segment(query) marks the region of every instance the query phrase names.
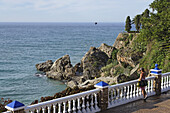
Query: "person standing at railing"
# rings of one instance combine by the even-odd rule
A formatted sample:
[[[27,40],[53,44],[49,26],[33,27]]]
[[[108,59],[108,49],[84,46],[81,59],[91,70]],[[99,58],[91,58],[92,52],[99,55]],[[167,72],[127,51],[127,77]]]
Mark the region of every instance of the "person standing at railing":
[[[145,78],[147,75],[145,71],[144,72],[144,68],[140,68],[140,73],[141,71],[139,81],[139,87],[141,88],[144,99],[145,102],[147,98],[147,95],[145,90],[145,86],[147,86],[147,80],[145,80]]]

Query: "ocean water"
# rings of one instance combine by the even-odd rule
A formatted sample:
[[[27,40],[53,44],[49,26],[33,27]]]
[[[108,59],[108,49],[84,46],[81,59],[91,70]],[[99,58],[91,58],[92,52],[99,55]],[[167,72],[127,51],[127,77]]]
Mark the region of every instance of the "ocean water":
[[[45,77],[38,77],[34,74],[38,72],[35,67],[35,64],[43,62],[47,60],[52,60],[54,61],[59,58],[67,54],[70,54],[72,64],[74,65],[79,62],[91,46],[98,47],[103,43],[105,43],[112,46],[117,36],[120,32],[124,31],[124,23],[99,23],[96,25],[93,23],[0,23],[0,98],[8,98],[19,101],[25,104],[29,104],[36,99],[40,99],[40,97],[53,95],[58,92],[66,88],[65,84],[59,81],[52,80]]]

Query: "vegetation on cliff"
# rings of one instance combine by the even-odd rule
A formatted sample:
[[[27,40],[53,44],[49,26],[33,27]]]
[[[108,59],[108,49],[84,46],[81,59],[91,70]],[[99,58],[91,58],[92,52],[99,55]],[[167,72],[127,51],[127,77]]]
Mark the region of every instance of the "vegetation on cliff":
[[[154,64],[156,63],[158,64],[160,69],[163,69],[163,72],[167,72],[170,71],[170,61],[169,63],[170,57],[170,48],[169,50],[170,44],[170,29],[169,31],[170,23],[170,2],[167,1],[169,0],[155,0],[154,2],[150,4],[150,8],[155,12],[151,12],[149,17],[143,17],[143,19],[141,21],[142,25],[142,29],[140,31],[140,35],[136,39],[133,44],[133,47],[134,51],[138,51],[146,54],[140,62],[140,65],[148,70],[152,68],[154,68]]]
[[[159,68],[163,70],[163,72],[169,72],[170,70],[170,48],[170,32],[169,28],[170,26],[170,3],[166,0],[155,0],[154,2],[149,5],[153,12],[151,12],[147,9],[141,14],[136,15],[134,19],[132,21],[133,24],[135,24],[136,30],[140,32],[139,34],[134,33],[130,33],[129,29],[127,29],[127,26],[129,26],[130,19],[128,15],[128,18],[127,16],[125,29],[128,33],[124,33],[120,34],[119,35],[116,40],[118,42],[115,42],[114,46],[117,47],[118,51],[115,55],[117,55],[117,61],[119,62],[119,66],[115,67],[124,68],[119,71],[125,73],[125,69],[126,71],[128,67],[130,69],[134,68],[139,62],[140,67],[144,67],[148,73],[150,69],[154,68],[155,63],[159,64]],[[105,70],[106,75],[108,75],[110,66],[113,62],[110,62],[112,63],[102,68],[103,69]]]

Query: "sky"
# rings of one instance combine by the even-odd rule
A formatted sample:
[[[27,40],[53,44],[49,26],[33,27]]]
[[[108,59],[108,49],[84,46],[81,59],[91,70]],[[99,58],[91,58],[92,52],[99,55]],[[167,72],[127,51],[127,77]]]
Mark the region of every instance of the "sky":
[[[153,2],[155,0],[0,0],[0,22],[125,22],[127,16],[131,16],[131,20],[135,15],[140,14],[147,8],[149,8],[149,4]]]

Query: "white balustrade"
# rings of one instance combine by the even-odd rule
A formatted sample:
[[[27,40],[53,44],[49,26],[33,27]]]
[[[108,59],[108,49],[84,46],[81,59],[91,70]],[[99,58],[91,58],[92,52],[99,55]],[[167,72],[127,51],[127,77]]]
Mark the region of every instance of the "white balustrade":
[[[161,83],[161,92],[165,92],[169,90],[170,90],[170,72],[166,73],[164,73],[162,74]]]
[[[100,111],[100,109],[98,106],[98,97],[100,90],[101,89],[96,89],[92,90],[76,94],[60,98],[51,100],[50,101],[42,102],[37,104],[31,105],[25,107],[25,112],[28,113],[41,113],[39,112],[46,113],[94,113]],[[143,98],[142,91],[141,93],[141,88],[137,87],[138,80],[134,80],[132,81],[126,82],[119,84],[113,85],[109,87],[108,88],[108,108],[109,108],[124,104]],[[161,92],[164,92],[170,90],[170,72],[162,74],[161,81]],[[148,96],[150,96],[155,95],[154,88],[155,75],[150,77],[147,77],[146,80],[148,81],[148,85],[146,86],[145,91],[146,91]],[[6,113],[13,113],[10,111],[6,111],[8,112],[3,112]]]
[[[43,102],[36,104],[27,106],[25,109],[26,113],[32,113],[36,112],[39,113],[41,109],[42,113],[48,112],[49,113],[73,113],[91,113],[89,112],[94,113],[100,111],[99,107],[98,106],[97,94],[100,92],[100,89],[95,89],[93,90],[92,90],[76,94],[60,98],[51,100],[49,101]],[[53,108],[53,110],[50,109]]]
[[[137,87],[138,80],[135,80],[131,81],[119,84],[113,85],[109,87],[109,95],[110,93],[109,97],[108,108],[114,107],[120,105],[130,102],[143,98],[143,97],[141,93],[141,89]],[[151,77],[147,77],[146,80],[148,81],[149,85],[147,86],[147,90],[148,96],[154,95],[156,93],[154,92],[153,91],[153,83],[152,81],[156,78],[153,76]]]

